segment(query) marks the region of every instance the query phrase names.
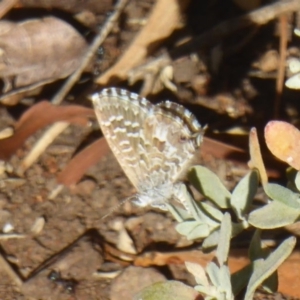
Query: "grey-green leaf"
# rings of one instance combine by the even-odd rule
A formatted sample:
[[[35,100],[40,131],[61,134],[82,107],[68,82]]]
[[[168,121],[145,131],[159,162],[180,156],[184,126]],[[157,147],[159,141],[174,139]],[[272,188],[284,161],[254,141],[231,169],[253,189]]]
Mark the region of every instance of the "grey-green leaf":
[[[253,299],[254,293],[258,286],[274,272],[291,253],[294,248],[296,244],[296,237],[290,237],[281,243],[274,252],[269,255],[267,259],[260,259],[255,262],[253,266],[253,272],[250,278],[248,286],[246,291],[245,300],[249,300]]]
[[[272,229],[281,227],[292,224],[297,221],[300,215],[300,209],[295,209],[286,205],[281,202],[273,201],[259,209],[256,210],[250,213],[248,220],[250,224],[257,228],[266,229]]]
[[[208,226],[206,225],[208,224],[199,224],[199,225],[192,229],[187,236],[187,239],[190,240],[203,239],[207,237],[209,235],[210,231]]]
[[[249,251],[249,257],[252,262],[261,258],[266,258],[270,255],[271,251],[270,249],[266,247],[262,248],[261,237],[261,230],[257,229],[254,234],[250,244]],[[271,293],[276,291],[278,286],[278,279],[277,272],[276,270],[273,274],[262,283],[263,287],[266,291]]]
[[[258,260],[256,259],[265,258],[264,253],[261,246],[261,230],[257,229],[256,229],[250,243],[248,254],[250,260],[253,261]]]
[[[204,268],[199,264],[191,262],[187,262],[186,260],[185,264],[187,269],[194,277],[197,283],[197,284],[201,285],[205,287],[208,287],[209,285],[208,279]]]
[[[187,236],[194,228],[200,224],[202,224],[198,221],[192,220],[187,220],[189,221],[185,221],[176,225],[176,230],[181,234],[185,236]]]
[[[213,202],[218,206],[222,208],[230,208],[230,202],[231,194],[226,188],[217,176],[217,175],[212,172],[208,169],[202,166],[194,166],[189,174],[189,180],[197,190],[201,192],[202,194]]]
[[[201,238],[201,239],[207,237],[209,234],[210,233],[209,228],[207,225],[202,223],[198,221],[186,221],[176,225],[176,230],[181,234],[185,236],[190,240],[198,239]]]
[[[133,300],[158,300],[156,299],[165,300],[171,300],[169,299],[178,300],[192,300],[199,299],[196,297],[200,297],[199,293],[194,289],[180,282],[176,281],[169,281],[165,282],[159,282],[145,288],[136,295],[134,296]]]
[[[258,176],[257,171],[254,170],[249,173],[239,182],[235,188],[232,193],[231,202],[232,207],[236,213],[239,219],[243,219],[249,208],[256,193],[258,184]]]
[[[221,285],[220,286],[220,290],[226,294],[226,299],[233,299],[233,297],[231,281],[230,271],[227,265],[222,265],[220,268],[220,276],[221,280],[220,281]]]
[[[206,271],[212,283],[215,287],[219,287],[221,284],[220,272],[220,268],[213,262],[209,262],[206,268]]]
[[[210,203],[200,202],[198,205],[199,209],[203,212],[205,213],[205,214],[208,218],[209,225],[214,227],[219,226],[223,218],[223,212],[219,209],[211,205]]]
[[[299,192],[300,190],[300,172],[299,170],[296,174],[295,179],[295,185]]]
[[[171,203],[166,203],[166,205],[169,211],[173,216],[176,220],[177,222],[181,222],[190,217],[188,213],[185,209],[181,208],[178,206],[176,206]]]
[[[288,206],[296,209],[300,209],[299,194],[292,191],[278,184],[270,183],[268,183],[265,188],[265,191],[268,196],[272,199],[285,204]]]
[[[278,274],[277,270],[267,278],[262,284],[263,289],[269,293],[275,293],[277,291],[278,287]]]
[[[244,289],[246,287],[250,277],[252,273],[253,268],[252,264],[249,264],[242,269],[234,273],[231,277],[231,281],[233,293],[235,296],[239,294],[243,288]]]
[[[204,223],[207,223],[211,218],[211,217],[206,215],[193,198],[192,196],[187,189],[187,187],[183,184],[181,184],[179,189],[178,192],[177,192],[180,198],[188,209],[189,211],[190,217],[192,217],[197,221]]]
[[[217,246],[219,239],[220,231],[219,229],[214,231],[203,241],[202,245],[203,249],[207,250],[213,248]]]
[[[231,235],[232,233],[231,218],[229,213],[225,213],[221,224],[218,246],[216,252],[216,256],[220,266],[226,264],[228,257]]]

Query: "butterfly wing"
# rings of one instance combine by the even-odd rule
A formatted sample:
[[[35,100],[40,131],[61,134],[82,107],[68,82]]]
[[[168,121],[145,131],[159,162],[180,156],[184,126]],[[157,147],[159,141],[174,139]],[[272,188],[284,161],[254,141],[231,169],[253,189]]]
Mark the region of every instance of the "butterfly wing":
[[[153,114],[150,114],[145,120],[143,133],[146,135],[144,139],[147,141],[150,149],[146,149],[140,153],[147,153],[147,157],[148,167],[149,171],[148,176],[152,176],[152,181],[156,186],[162,182],[174,182],[179,179],[189,166],[194,156],[202,141],[203,135],[203,131],[200,125],[192,113],[180,105],[169,101],[157,104],[154,108]],[[157,181],[154,177],[158,177]]]
[[[158,198],[153,202],[162,203],[164,197],[170,197],[173,183],[177,180],[190,164],[191,161],[202,140],[202,130],[200,125],[192,114],[182,106],[168,101],[153,106],[150,102],[136,94],[121,89],[113,88],[109,88],[93,95],[92,99],[94,103],[96,113],[100,126],[112,151],[126,174],[140,194],[146,194],[145,199]],[[147,203],[151,200],[141,200],[140,203]],[[157,198],[155,194],[160,194]]]
[[[139,182],[143,182],[146,174],[145,165],[140,163],[141,159],[139,151],[140,144],[145,144],[143,140],[143,132],[144,123],[149,113],[153,109],[153,105],[145,99],[137,95],[121,89],[115,88],[103,89],[100,93],[92,94],[92,101],[93,101],[97,118],[103,133],[110,147],[119,163],[127,176],[135,187],[139,190]]]

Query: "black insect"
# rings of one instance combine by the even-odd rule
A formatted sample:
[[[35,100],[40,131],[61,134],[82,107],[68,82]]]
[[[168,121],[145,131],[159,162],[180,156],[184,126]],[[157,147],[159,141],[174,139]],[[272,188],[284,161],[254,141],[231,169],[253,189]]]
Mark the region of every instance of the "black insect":
[[[78,283],[76,280],[72,279],[66,279],[62,278],[60,272],[53,270],[49,273],[48,278],[48,279],[52,281],[54,283],[60,286],[62,286],[65,291],[71,294],[72,293],[76,292],[75,291],[76,286]]]

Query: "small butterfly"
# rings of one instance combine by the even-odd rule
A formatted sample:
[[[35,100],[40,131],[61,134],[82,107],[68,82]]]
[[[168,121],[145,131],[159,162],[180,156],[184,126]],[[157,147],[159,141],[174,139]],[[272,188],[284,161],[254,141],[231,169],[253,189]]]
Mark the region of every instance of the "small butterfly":
[[[119,163],[137,191],[134,203],[142,207],[149,205],[165,210],[167,202],[173,198],[178,200],[179,187],[178,183],[189,167],[203,139],[203,129],[193,114],[182,106],[173,102],[167,101],[154,105],[144,98],[134,93],[118,88],[108,88],[91,96],[99,124],[108,143]]]

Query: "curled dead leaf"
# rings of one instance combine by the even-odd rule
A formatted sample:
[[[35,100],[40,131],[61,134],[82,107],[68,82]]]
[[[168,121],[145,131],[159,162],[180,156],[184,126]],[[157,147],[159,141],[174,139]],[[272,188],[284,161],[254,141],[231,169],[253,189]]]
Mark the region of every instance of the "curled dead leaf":
[[[172,32],[182,26],[182,18],[181,11],[187,7],[189,0],[180,1],[174,0],[160,0],[162,1],[157,1],[149,18],[147,23],[121,58],[116,64],[105,73],[99,76],[95,81],[100,85],[107,85],[109,81],[125,80],[128,76],[128,72],[135,67],[143,63],[149,52],[149,47],[153,51],[153,46],[158,46],[161,42],[172,34]]]
[[[280,121],[271,121],[266,125],[265,130],[265,137],[266,143],[269,149],[276,157],[285,162],[297,170],[300,170],[300,132],[297,128],[290,124],[286,122]]]
[[[252,128],[249,135],[249,140],[250,158],[251,158],[248,164],[250,168],[254,168],[258,170],[259,171],[260,179],[263,185],[266,185],[268,182],[268,178],[264,163],[263,161],[261,152],[258,138],[256,128]]]
[[[48,17],[40,19],[34,19],[16,23],[8,21],[0,21],[0,76],[5,82],[4,93],[12,89],[12,82],[14,82],[14,87],[20,87],[47,80],[54,80],[68,76],[77,68],[80,63],[81,58],[86,51],[87,45],[85,40],[72,26],[60,19],[53,17]]]
[[[61,184],[68,186],[76,184],[81,178],[87,170],[87,169],[95,164],[103,157],[109,152],[109,147],[105,139],[106,138],[101,138],[96,141],[77,154],[68,164],[61,173],[57,176],[57,181]]]
[[[22,146],[26,139],[33,134],[38,130],[46,126],[59,121],[64,121],[81,125],[86,125],[88,122],[88,118],[94,117],[94,110],[80,106],[73,105],[67,106],[57,106],[53,105],[46,101],[43,101],[33,106],[25,112],[17,123],[15,127],[15,133],[10,137],[0,140],[0,159],[5,160],[9,159],[11,155]]]

